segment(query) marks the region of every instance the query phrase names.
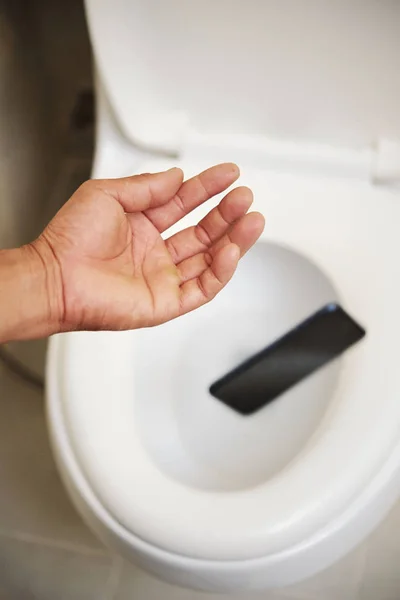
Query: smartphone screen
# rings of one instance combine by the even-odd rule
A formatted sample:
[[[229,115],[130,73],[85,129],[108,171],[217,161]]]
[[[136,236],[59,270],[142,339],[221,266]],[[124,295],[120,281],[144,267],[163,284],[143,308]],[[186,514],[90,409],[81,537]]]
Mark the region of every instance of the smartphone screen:
[[[312,373],[342,353],[365,336],[366,331],[337,304],[328,304],[260,352],[249,359],[211,385],[209,393],[243,415],[252,414]]]

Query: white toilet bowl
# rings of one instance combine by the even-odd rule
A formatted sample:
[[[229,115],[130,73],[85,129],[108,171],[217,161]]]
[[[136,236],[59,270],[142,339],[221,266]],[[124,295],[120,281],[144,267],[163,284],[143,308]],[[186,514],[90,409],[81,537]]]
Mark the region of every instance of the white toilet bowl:
[[[54,451],[63,479],[81,515],[106,543],[153,573],[173,583],[210,591],[231,591],[288,585],[315,573],[342,557],[371,531],[393,504],[400,492],[400,381],[396,357],[400,327],[400,285],[398,278],[400,195],[396,188],[371,185],[371,151],[271,143],[266,138],[239,132],[235,135],[189,132],[176,158],[169,158],[185,120],[163,119],[170,124],[149,152],[161,120],[153,131],[146,120],[125,119],[129,90],[121,84],[126,64],[117,73],[111,69],[122,59],[114,47],[105,51],[100,38],[115,19],[137,9],[137,17],[146,20],[142,3],[114,2],[86,2],[98,67],[98,131],[94,178],[158,170],[173,165],[181,165],[187,176],[219,160],[238,160],[244,179],[255,191],[255,207],[268,217],[264,237],[242,261],[234,280],[213,303],[196,312],[158,328],[125,333],[78,333],[55,336],[49,346],[47,377],[48,420]],[[337,300],[368,330],[363,342],[249,418],[239,415],[208,394],[208,384],[327,303]],[[179,227],[196,222],[209,206],[186,217]],[[145,152],[131,141],[137,133],[148,146]],[[127,19],[120,21],[123,47],[128,35]]]

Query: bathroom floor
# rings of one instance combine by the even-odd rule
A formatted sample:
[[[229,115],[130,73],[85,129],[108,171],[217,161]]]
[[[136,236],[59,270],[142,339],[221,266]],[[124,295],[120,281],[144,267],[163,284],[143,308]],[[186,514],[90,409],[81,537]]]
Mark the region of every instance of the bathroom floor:
[[[59,479],[48,441],[42,391],[13,373],[0,360],[0,600],[200,600],[206,596],[162,583],[107,551],[95,538],[82,522],[72,506]],[[41,181],[34,182],[40,208],[38,220],[33,229],[39,229],[82,181],[90,175],[93,131],[90,127],[90,56],[81,0],[36,0],[29,5],[36,9],[35,23],[42,36],[36,66],[42,61],[49,77],[46,97],[52,100],[51,111],[45,106],[45,121],[51,113],[54,125],[40,156],[48,152],[55,160],[48,162]],[[400,600],[400,503],[371,538],[339,564],[307,582],[284,590],[239,596],[243,600],[254,598],[266,600]],[[8,20],[8,7],[22,7],[22,13],[16,10],[13,19],[24,13],[27,4],[19,0],[0,0],[0,49],[8,51],[0,53],[0,78],[11,68],[9,60],[20,29],[13,31]],[[20,153],[6,163],[7,173],[2,175],[2,198],[15,192],[15,181],[24,180],[20,176],[22,168],[31,190],[32,182],[26,174],[39,172],[27,156]],[[42,379],[46,341],[9,345],[8,350]],[[17,229],[21,220],[7,221],[11,204],[0,206],[4,212],[1,245],[20,243],[31,233]],[[26,124],[23,140],[37,150],[35,132],[39,122]],[[22,89],[21,114],[32,114],[31,97]],[[13,78],[24,67],[19,49],[12,67]],[[7,157],[10,151],[1,128],[0,149]],[[75,133],[64,139],[62,134],[69,125]],[[21,199],[27,196],[27,190],[20,189]],[[19,110],[14,98],[10,106]],[[0,113],[0,129],[8,118],[2,120]],[[45,175],[51,171],[54,175],[48,180]],[[6,238],[10,230],[16,237]],[[45,187],[47,201],[42,202]]]

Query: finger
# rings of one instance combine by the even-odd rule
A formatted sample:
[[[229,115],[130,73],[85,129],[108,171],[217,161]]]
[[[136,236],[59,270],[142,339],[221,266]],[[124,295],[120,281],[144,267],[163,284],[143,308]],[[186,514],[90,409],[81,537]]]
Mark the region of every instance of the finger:
[[[163,172],[150,174],[149,173],[116,179],[93,180],[92,183],[117,200],[122,206],[127,213],[144,211],[152,207],[159,207],[166,204],[173,197],[174,197],[182,185],[183,179],[183,171],[177,167]]]
[[[198,277],[211,264],[213,259],[218,252],[225,247],[233,243],[239,247],[241,257],[252,247],[262,233],[264,226],[264,218],[258,213],[251,213],[244,216],[234,224],[229,233],[219,240],[212,246],[205,251],[182,261],[177,266],[181,281],[185,282],[191,279]]]
[[[189,312],[203,305],[213,299],[223,288],[229,281],[233,275],[237,266],[240,256],[240,249],[234,244],[229,244],[216,253],[210,265],[197,278],[187,281],[181,287],[181,315]]]
[[[242,255],[254,244],[263,232],[265,225],[265,218],[261,213],[257,212],[248,213],[248,214],[233,225],[231,229],[225,234],[213,245],[212,252],[216,252],[228,244],[234,243],[240,246],[243,250]]]
[[[164,206],[147,210],[145,214],[159,231],[163,232],[178,221],[187,214],[203,203],[217,194],[222,192],[230,186],[240,175],[239,169],[236,164],[226,163],[212,167],[183,183],[179,190]]]
[[[253,196],[250,189],[244,187],[240,187],[233,190],[225,196],[218,206],[212,209],[196,226],[185,229],[172,236],[166,240],[166,246],[175,264],[177,264],[186,259],[201,252],[206,251],[211,244],[224,235],[231,225],[246,213],[253,201]]]

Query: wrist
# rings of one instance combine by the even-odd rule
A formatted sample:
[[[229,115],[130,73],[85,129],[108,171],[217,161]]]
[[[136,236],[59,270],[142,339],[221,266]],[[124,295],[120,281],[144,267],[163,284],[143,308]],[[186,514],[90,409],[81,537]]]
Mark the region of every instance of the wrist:
[[[34,242],[17,249],[0,251],[0,342],[43,337],[59,332],[63,316],[62,283],[60,271],[57,261],[45,241],[40,238]]]

